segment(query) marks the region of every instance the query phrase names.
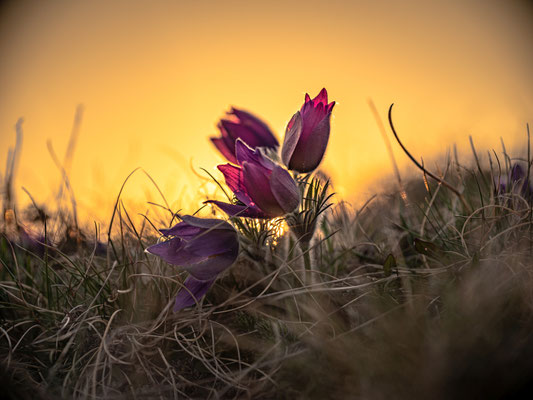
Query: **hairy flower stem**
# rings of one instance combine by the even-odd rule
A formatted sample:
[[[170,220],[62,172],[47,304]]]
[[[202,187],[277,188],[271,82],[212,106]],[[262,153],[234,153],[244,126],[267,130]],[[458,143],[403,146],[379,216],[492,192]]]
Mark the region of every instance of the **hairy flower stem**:
[[[304,262],[304,271],[303,275],[305,285],[315,283],[316,278],[313,267],[310,250],[310,241],[305,240],[300,242],[300,249],[301,249]]]
[[[312,264],[309,249],[309,242],[302,242],[301,241],[300,246],[303,256],[305,269],[308,270],[312,270]]]

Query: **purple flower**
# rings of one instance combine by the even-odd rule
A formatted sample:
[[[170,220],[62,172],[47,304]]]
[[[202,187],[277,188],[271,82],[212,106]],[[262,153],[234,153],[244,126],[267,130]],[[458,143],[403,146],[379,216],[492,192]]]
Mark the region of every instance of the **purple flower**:
[[[231,119],[221,119],[217,126],[221,133],[221,137],[211,137],[210,139],[219,151],[231,162],[236,164],[237,160],[235,154],[235,143],[239,138],[252,148],[261,147],[275,148],[279,147],[279,143],[267,125],[260,119],[248,112],[233,107],[228,114]]]
[[[228,186],[233,192],[240,204],[230,204],[218,201],[207,201],[215,204],[228,214],[234,216],[257,218],[271,218],[283,215],[293,211],[299,204],[300,199],[299,190],[294,180],[286,170],[263,155],[259,149],[252,149],[239,139],[236,143],[236,156],[239,166],[228,164],[217,166],[223,174]]]
[[[146,251],[158,256],[170,264],[180,266],[190,274],[184,283],[184,287],[178,292],[174,307],[174,311],[193,305],[202,298],[213,284],[218,274],[232,265],[238,256],[239,244],[236,231],[229,223],[216,219],[203,219],[191,216],[183,216],[181,222],[168,229],[160,229],[161,233],[170,239],[148,247]]]
[[[28,232],[23,227],[19,225],[17,231],[18,229],[18,240],[13,240],[12,243],[17,245],[39,256],[43,256],[45,252],[46,245],[50,245],[43,235],[41,235],[36,237]]]
[[[527,199],[531,198],[533,195],[533,189],[530,182],[527,181],[527,176],[524,170],[520,164],[514,164],[511,169],[509,176],[500,177],[499,182],[495,182],[496,186],[497,186],[496,190],[497,194],[501,194],[510,191],[519,194]]]
[[[310,172],[317,168],[321,161],[325,152],[329,138],[331,113],[334,106],[335,102],[328,103],[328,96],[325,87],[315,98],[311,100],[310,96],[306,94],[304,103],[300,111],[296,112],[287,126],[281,155],[284,163],[289,169],[304,173]]]

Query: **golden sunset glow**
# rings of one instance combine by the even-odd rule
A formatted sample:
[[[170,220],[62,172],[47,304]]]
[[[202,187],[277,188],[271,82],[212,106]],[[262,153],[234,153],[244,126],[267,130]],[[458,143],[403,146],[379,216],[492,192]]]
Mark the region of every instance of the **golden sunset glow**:
[[[509,148],[526,143],[526,123],[533,123],[533,41],[532,8],[524,1],[471,1],[336,1],[258,2],[236,1],[99,1],[59,2],[20,1],[4,4],[1,15],[0,114],[0,163],[5,166],[8,148],[15,143],[15,122],[22,116],[24,137],[16,183],[18,202],[28,203],[23,185],[38,202],[52,205],[61,175],[47,148],[48,139],[61,161],[65,153],[78,103],[85,107],[69,176],[81,215],[107,220],[121,185],[130,172],[139,166],[156,181],[173,209],[196,210],[207,196],[220,195],[201,167],[223,180],[215,165],[225,162],[207,138],[218,135],[216,123],[232,105],[251,111],[266,120],[281,142],[288,119],[301,107],[306,91],[314,97],[324,86],[335,104],[330,140],[322,168],[332,176],[335,190],[344,198],[355,201],[376,190],[379,181],[394,173],[383,141],[367,100],[371,98],[385,122],[388,107],[393,102],[396,128],[415,157],[430,161],[456,143],[466,163],[469,134],[482,150],[500,147],[500,136]],[[125,186],[123,198],[145,210],[149,201],[163,203],[150,179],[139,169]],[[402,174],[410,170],[407,159],[393,143]]]

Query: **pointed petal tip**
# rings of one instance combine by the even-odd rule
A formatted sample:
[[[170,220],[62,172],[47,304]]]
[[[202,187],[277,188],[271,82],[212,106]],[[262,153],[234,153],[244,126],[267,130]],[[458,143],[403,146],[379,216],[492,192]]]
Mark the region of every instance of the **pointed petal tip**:
[[[240,168],[230,163],[225,163],[227,164],[221,164],[217,165],[217,169],[224,174],[226,170],[227,171],[229,169],[233,170],[234,169],[238,169]]]
[[[222,136],[228,136],[227,132],[223,124],[222,123],[223,120],[222,119],[218,121],[216,125],[217,129],[220,131]]]
[[[230,110],[226,113],[229,115],[234,116],[238,116],[238,114],[244,112],[244,110],[240,108],[234,106],[230,106]]]
[[[326,105],[328,101],[328,94],[326,89],[324,87],[319,93],[313,100],[316,106],[317,103],[324,103],[324,105]]]
[[[157,243],[147,247],[144,251],[145,253],[150,254],[157,255],[157,253],[153,252],[152,249],[156,246],[157,246],[161,243],[163,242],[159,242]]]

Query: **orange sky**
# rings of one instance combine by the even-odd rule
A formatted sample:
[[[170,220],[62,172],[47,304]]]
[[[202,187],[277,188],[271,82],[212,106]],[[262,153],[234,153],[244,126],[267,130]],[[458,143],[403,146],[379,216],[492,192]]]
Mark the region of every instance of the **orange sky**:
[[[51,202],[61,176],[47,151],[47,139],[63,159],[77,103],[83,103],[85,110],[70,176],[82,215],[108,220],[114,199],[125,177],[137,166],[150,173],[175,208],[193,209],[203,201],[203,190],[211,191],[189,169],[203,167],[219,176],[215,166],[223,161],[207,139],[216,132],[215,123],[232,104],[263,116],[282,141],[285,125],[302,103],[306,91],[314,97],[323,86],[338,104],[334,106],[330,144],[322,167],[333,176],[336,190],[351,200],[369,195],[368,183],[393,172],[381,137],[366,101],[371,96],[383,116],[394,101],[396,126],[414,155],[428,160],[456,142],[466,159],[469,133],[482,148],[498,147],[501,135],[509,147],[525,142],[525,124],[533,121],[533,8],[521,1],[334,1],[197,1],[11,1],[2,6],[0,17],[0,165],[5,165],[7,149],[15,143],[14,125],[19,117],[24,116],[24,143],[16,187],[25,186],[39,202]],[[159,201],[148,179],[139,172],[125,189],[125,197],[144,207],[147,200]],[[396,151],[400,164],[407,167],[406,158]],[[19,190],[19,201],[26,202],[26,195]]]

